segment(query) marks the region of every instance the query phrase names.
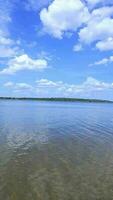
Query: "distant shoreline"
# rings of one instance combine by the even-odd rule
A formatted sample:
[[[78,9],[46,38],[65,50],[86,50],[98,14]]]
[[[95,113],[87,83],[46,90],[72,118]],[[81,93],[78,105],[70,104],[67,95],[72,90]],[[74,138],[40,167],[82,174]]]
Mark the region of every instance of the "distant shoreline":
[[[59,102],[57,101],[62,102],[79,102],[94,103],[113,103],[113,101],[107,100],[93,99],[89,99],[75,98],[28,98],[24,97],[26,98],[22,97],[18,98],[19,97],[0,97],[0,100],[24,100],[25,102],[25,100],[40,101],[55,101]]]

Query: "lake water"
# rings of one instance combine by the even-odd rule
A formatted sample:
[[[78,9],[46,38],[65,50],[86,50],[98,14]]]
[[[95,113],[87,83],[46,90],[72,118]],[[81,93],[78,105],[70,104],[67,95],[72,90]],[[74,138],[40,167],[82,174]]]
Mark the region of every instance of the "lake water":
[[[113,200],[113,104],[89,103],[51,102],[21,101],[1,101],[0,102],[0,200]]]

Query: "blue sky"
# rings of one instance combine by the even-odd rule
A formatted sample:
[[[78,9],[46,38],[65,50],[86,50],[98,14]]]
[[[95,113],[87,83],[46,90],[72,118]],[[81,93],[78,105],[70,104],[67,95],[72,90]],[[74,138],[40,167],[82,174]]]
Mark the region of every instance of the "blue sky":
[[[53,0],[7,0],[5,1],[1,0],[0,3],[0,96],[34,97],[67,97],[88,98],[109,99],[113,100],[113,0]]]

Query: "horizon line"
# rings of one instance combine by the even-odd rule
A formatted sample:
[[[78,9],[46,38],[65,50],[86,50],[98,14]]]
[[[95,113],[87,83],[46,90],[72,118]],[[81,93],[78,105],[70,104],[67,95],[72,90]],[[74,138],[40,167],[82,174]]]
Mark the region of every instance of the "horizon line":
[[[2,96],[1,95],[0,99],[2,99],[6,100],[4,99],[9,100],[40,100],[45,101],[43,100],[48,101],[77,101],[92,102],[108,102],[113,103],[113,100],[102,99],[98,99],[92,98],[93,99],[89,98],[81,98],[67,97],[14,97],[6,96],[8,97]]]

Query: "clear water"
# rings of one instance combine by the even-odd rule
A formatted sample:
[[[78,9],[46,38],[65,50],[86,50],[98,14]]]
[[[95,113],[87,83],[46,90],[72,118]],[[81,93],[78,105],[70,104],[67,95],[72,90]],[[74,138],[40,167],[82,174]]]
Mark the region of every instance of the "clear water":
[[[113,104],[108,104],[81,103],[45,102],[21,101],[0,101],[0,200],[113,200]]]

